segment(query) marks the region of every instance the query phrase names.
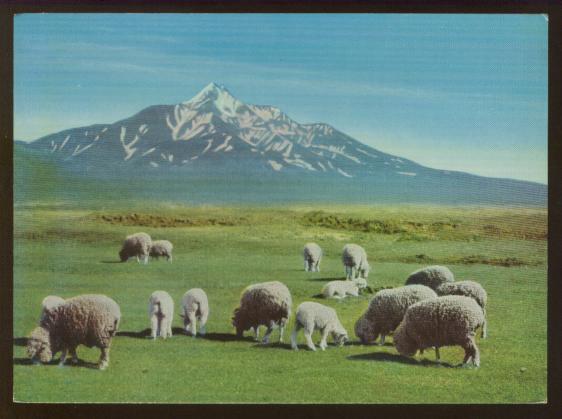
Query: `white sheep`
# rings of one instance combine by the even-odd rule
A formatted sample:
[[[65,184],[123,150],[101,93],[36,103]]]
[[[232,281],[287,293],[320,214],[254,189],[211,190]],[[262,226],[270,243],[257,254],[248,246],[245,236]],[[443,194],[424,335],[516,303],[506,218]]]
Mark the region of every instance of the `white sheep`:
[[[454,276],[450,269],[444,266],[436,265],[425,267],[411,273],[406,280],[406,285],[421,284],[429,287],[435,290],[442,284],[448,282],[454,282]]]
[[[150,248],[149,255],[157,259],[160,257],[166,257],[167,261],[172,262],[172,254],[173,246],[171,242],[167,240],[157,240],[152,242],[152,244]]]
[[[170,295],[165,291],[155,291],[150,295],[148,310],[151,326],[151,337],[154,339],[159,336],[165,339],[168,337],[172,337],[172,326],[174,307],[173,301]]]
[[[320,272],[320,264],[322,256],[322,250],[318,244],[314,243],[306,243],[303,250],[304,266],[305,271]]]
[[[436,291],[439,296],[450,295],[462,295],[473,298],[481,307],[484,313],[484,323],[481,332],[481,338],[487,338],[487,317],[486,312],[487,298],[487,294],[484,288],[478,283],[474,281],[466,280],[465,281],[449,282],[444,283],[439,286]]]
[[[183,313],[179,315],[183,318],[185,331],[191,333],[191,335],[195,337],[197,333],[197,319],[199,322],[201,335],[205,335],[206,331],[206,325],[209,313],[209,307],[207,295],[202,289],[198,288],[190,289],[183,295],[182,302],[182,309]]]
[[[337,280],[328,282],[322,289],[322,294],[324,298],[335,298],[339,299],[344,298],[348,295],[355,296],[355,297],[359,296],[359,290],[367,287],[367,281],[363,278],[359,278],[349,281],[345,280]]]
[[[121,314],[119,307],[115,301],[105,295],[83,295],[71,298],[47,311],[39,326],[33,330],[28,340],[27,347],[27,353],[34,363],[41,362],[45,363],[50,362],[55,354],[61,350],[59,365],[64,365],[68,352],[72,355],[73,362],[77,362],[76,349],[80,344],[90,347],[98,347],[101,351],[98,368],[104,370],[109,364],[109,351],[112,338],[118,330]]]
[[[50,295],[46,297],[45,297],[42,302],[42,310],[40,318],[40,322],[44,320],[54,309],[65,302],[66,301],[62,298],[57,296]]]
[[[291,336],[291,348],[298,351],[297,340],[297,335],[299,330],[304,328],[304,335],[308,348],[315,352],[316,348],[312,340],[312,335],[315,329],[319,329],[322,335],[319,345],[323,352],[327,346],[327,338],[330,333],[334,341],[338,346],[342,346],[348,339],[347,331],[343,327],[334,309],[315,302],[304,302],[298,306],[296,314],[295,326]]]
[[[125,262],[132,257],[136,257],[138,263],[142,259],[146,265],[148,262],[150,250],[152,243],[151,237],[146,233],[140,232],[127,236],[125,240],[119,253],[120,258],[121,262]]]
[[[370,266],[367,260],[367,255],[364,249],[360,246],[356,244],[346,244],[343,249],[342,256],[342,261],[345,267],[346,279],[350,280],[358,277],[367,278],[370,270]]]
[[[362,343],[366,344],[375,341],[379,335],[381,336],[379,345],[384,345],[386,335],[392,333],[398,326],[402,320],[408,308],[415,303],[423,300],[437,297],[437,294],[430,288],[423,285],[409,285],[391,289],[384,289],[377,292],[372,298],[366,311],[357,321],[355,325],[355,333]]]
[[[419,350],[435,346],[436,358],[440,360],[439,347],[458,345],[464,349],[465,355],[463,362],[466,366],[470,360],[477,368],[480,364],[479,351],[475,341],[476,330],[484,324],[484,314],[482,309],[474,299],[466,296],[451,295],[421,301],[409,307],[402,321],[394,333],[394,341],[396,348],[401,355],[412,356]]]
[[[234,314],[232,320],[232,324],[236,328],[236,332],[239,337],[243,336],[243,331],[253,328],[256,340],[259,338],[259,326],[263,325],[267,327],[266,333],[262,341],[265,345],[268,341],[274,327],[279,326],[279,342],[283,342],[283,337],[284,329],[290,317],[292,304],[292,300],[290,292],[284,284],[278,281],[267,282],[255,284],[248,286],[243,292],[240,301],[240,306],[234,310]]]

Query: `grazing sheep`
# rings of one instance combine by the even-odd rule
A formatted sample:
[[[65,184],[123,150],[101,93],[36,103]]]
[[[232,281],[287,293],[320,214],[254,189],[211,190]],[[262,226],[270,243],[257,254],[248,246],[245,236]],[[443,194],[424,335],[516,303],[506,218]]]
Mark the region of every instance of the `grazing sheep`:
[[[120,258],[121,262],[125,262],[132,257],[136,257],[138,263],[142,258],[145,264],[148,263],[149,256],[150,250],[152,244],[152,240],[148,234],[140,232],[127,236],[119,253]]]
[[[367,278],[370,270],[370,266],[367,260],[367,256],[365,250],[361,246],[354,244],[346,244],[343,249],[342,260],[345,267],[346,279],[350,280],[358,277]]]
[[[327,346],[327,338],[330,333],[334,341],[338,346],[342,346],[348,339],[347,331],[343,327],[334,309],[315,302],[304,302],[297,307],[295,327],[291,336],[291,346],[293,350],[298,350],[296,339],[298,331],[302,328],[304,329],[304,334],[308,348],[315,352],[316,348],[312,340],[312,335],[315,329],[321,330],[322,336],[319,345],[323,352]]]
[[[253,328],[255,333],[256,341],[259,337],[259,326],[263,325],[267,327],[266,333],[262,341],[264,344],[269,342],[269,338],[274,327],[278,324],[280,331],[279,342],[283,342],[283,332],[291,313],[292,301],[291,295],[288,289],[282,282],[275,281],[250,285],[243,291],[240,302],[240,306],[234,310],[234,315],[232,319],[232,324],[236,328],[236,332],[239,337],[243,336],[243,331]]]
[[[410,274],[406,281],[406,285],[421,284],[430,287],[435,291],[441,284],[448,282],[454,282],[454,275],[446,266],[433,265],[435,266],[429,266],[418,270]]]
[[[305,271],[320,272],[320,268],[319,267],[322,256],[322,250],[318,244],[314,243],[307,243],[304,247],[303,251],[304,263],[304,267]]]
[[[440,360],[439,347],[459,345],[464,349],[465,353],[463,364],[467,364],[470,359],[475,367],[480,366],[479,351],[475,342],[476,329],[484,324],[484,314],[482,309],[474,299],[466,296],[451,295],[421,301],[410,306],[394,335],[394,341],[396,348],[401,355],[408,356],[413,356],[417,350],[422,350],[429,347],[435,347],[436,357]]]
[[[207,295],[202,289],[198,288],[190,289],[183,295],[182,302],[182,309],[183,313],[179,315],[183,318],[185,331],[190,333],[195,337],[197,333],[196,325],[198,319],[199,320],[200,326],[200,334],[204,336],[206,332],[205,327],[209,313],[209,307]]]
[[[120,309],[115,301],[105,295],[83,295],[67,299],[64,303],[57,306],[48,311],[38,327],[32,331],[27,344],[27,353],[34,363],[41,362],[45,363],[50,362],[55,354],[60,351],[62,352],[59,365],[64,365],[68,351],[72,356],[73,362],[77,362],[76,347],[81,344],[90,347],[98,347],[101,351],[98,368],[104,370],[109,364],[109,351],[112,338],[118,329],[121,316]]]
[[[57,296],[53,296],[49,295],[49,296],[45,297],[42,302],[42,310],[40,319],[40,323],[57,307],[62,304],[66,301],[62,298]]]
[[[151,335],[152,339],[156,339],[157,335],[165,339],[172,336],[172,327],[174,304],[170,295],[164,291],[154,291],[149,298],[149,304],[148,311],[151,324]]]
[[[322,294],[324,298],[344,298],[348,295],[355,296],[355,297],[359,296],[359,290],[367,287],[367,281],[363,278],[358,278],[350,281],[344,280],[346,281],[338,280],[329,282],[324,286],[322,290]]]
[[[385,337],[396,329],[402,320],[409,306],[423,300],[437,297],[437,295],[431,288],[421,285],[409,285],[391,289],[384,289],[376,293],[371,300],[368,308],[364,314],[358,319],[355,325],[355,334],[363,344],[374,342],[380,334],[381,337],[378,345],[384,345]]]
[[[481,332],[481,338],[487,338],[487,317],[486,312],[487,294],[484,288],[478,283],[474,281],[465,280],[451,283],[449,282],[443,284],[438,287],[436,291],[439,296],[450,295],[462,295],[473,298],[481,307],[484,313],[484,323]]]
[[[167,261],[172,262],[172,254],[173,246],[171,242],[166,240],[157,240],[152,242],[152,244],[150,248],[149,255],[157,259],[162,256],[162,257],[166,257]]]

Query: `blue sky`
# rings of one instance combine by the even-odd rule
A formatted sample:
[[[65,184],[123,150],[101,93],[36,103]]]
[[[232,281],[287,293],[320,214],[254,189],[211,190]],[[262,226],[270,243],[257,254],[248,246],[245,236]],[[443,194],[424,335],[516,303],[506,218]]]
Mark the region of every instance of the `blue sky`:
[[[178,103],[189,99],[212,80],[225,86],[243,102],[276,105],[298,122],[324,122],[382,151],[402,156],[434,168],[466,171],[487,176],[508,177],[547,183],[547,18],[542,15],[510,15],[274,14],[24,14],[15,17],[14,58],[14,139],[31,140],[64,129],[96,123],[110,123],[129,116],[150,105]]]

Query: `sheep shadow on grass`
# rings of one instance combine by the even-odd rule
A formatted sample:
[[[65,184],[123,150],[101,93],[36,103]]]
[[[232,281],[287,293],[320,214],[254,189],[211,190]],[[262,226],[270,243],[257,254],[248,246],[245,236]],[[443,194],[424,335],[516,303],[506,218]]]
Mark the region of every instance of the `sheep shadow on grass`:
[[[368,353],[356,355],[351,355],[346,358],[353,361],[388,361],[401,363],[405,364],[422,366],[431,367],[436,367],[457,368],[459,365],[453,365],[449,363],[445,362],[438,362],[437,360],[433,361],[425,358],[420,360],[415,360],[417,359],[402,356],[397,354],[393,354],[384,352],[376,352],[372,353]]]
[[[213,341],[220,341],[224,342],[237,341],[254,341],[252,337],[249,336],[245,337],[239,337],[235,334],[223,333],[208,333],[204,335],[197,334],[196,339],[203,339]],[[151,328],[147,328],[143,330],[138,332],[124,331],[117,332],[116,336],[133,338],[140,339],[146,339],[150,338],[151,332]],[[173,337],[177,336],[192,337],[192,334],[186,333],[184,329],[180,327],[173,327],[172,330]]]
[[[345,343],[345,346],[363,346],[367,348],[388,347],[394,347],[393,343],[387,341],[383,344],[385,345],[380,345],[377,343],[366,343],[366,344],[359,341],[349,341]]]
[[[255,340],[250,336],[246,336],[240,337],[235,334],[223,333],[208,333],[204,335],[197,335],[197,338],[206,339],[206,340],[215,341],[227,342],[236,341],[241,341],[254,342]]]
[[[110,264],[123,263],[119,260],[102,260],[101,263]]]
[[[291,346],[289,343],[285,343],[275,342],[264,344],[260,342],[256,342],[254,339],[254,345],[252,345],[252,348],[267,349],[275,349],[292,350]]]
[[[18,337],[13,339],[14,346],[18,346],[23,347],[27,346],[28,337]]]
[[[98,364],[93,362],[85,361],[78,358],[78,363],[74,364],[69,361],[63,366],[59,366],[59,359],[54,359],[47,363],[43,364],[39,363],[40,364],[36,364],[29,358],[14,358],[13,365],[18,365],[38,367],[45,366],[55,366],[60,368],[75,367],[79,367],[93,369],[98,369]]]

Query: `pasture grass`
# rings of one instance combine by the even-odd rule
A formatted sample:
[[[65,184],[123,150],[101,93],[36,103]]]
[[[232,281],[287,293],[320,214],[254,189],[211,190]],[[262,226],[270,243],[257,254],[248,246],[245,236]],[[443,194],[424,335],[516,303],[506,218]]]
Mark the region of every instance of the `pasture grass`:
[[[472,207],[388,206],[317,207],[304,205],[267,208],[184,206],[175,204],[138,203],[123,207],[108,202],[89,209],[77,203],[58,204],[48,202],[17,205],[14,216],[14,399],[25,402],[265,403],[533,403],[546,401],[547,377],[547,310],[546,209]],[[390,337],[384,347],[359,344],[353,332],[354,322],[366,310],[371,294],[340,300],[324,300],[317,297],[325,282],[344,277],[340,257],[342,246],[351,241],[365,246],[373,269],[368,284],[375,289],[402,285],[410,272],[427,264],[444,263],[451,268],[457,278],[479,281],[489,292],[489,339],[478,339],[482,368],[458,368],[463,356],[462,348],[450,347],[441,349],[442,364],[436,364],[432,350],[408,359],[398,355]],[[50,294],[68,297],[85,293],[103,293],[113,298],[121,306],[122,322],[111,348],[109,369],[101,372],[93,368],[100,350],[78,347],[79,366],[57,367],[56,359],[50,365],[32,366],[25,355],[25,338],[37,323],[42,298]],[[335,308],[352,341],[347,346],[314,353],[305,349],[302,333],[298,338],[302,349],[296,353],[288,347],[294,319],[289,322],[283,345],[278,343],[276,331],[269,346],[255,343],[248,332],[242,340],[236,339],[230,318],[242,291],[248,284],[272,280],[284,281],[292,293],[294,309],[303,301],[316,301]],[[147,297],[157,288],[170,292],[178,309],[183,292],[199,286],[208,293],[211,308],[206,338],[192,338],[181,333],[181,318],[175,313],[173,339],[152,341],[148,337]],[[147,265],[118,262],[117,252],[125,235],[144,230],[155,239],[168,239],[174,243],[174,262],[152,261]],[[315,241],[325,250],[320,273],[304,273],[301,251],[305,242]]]

